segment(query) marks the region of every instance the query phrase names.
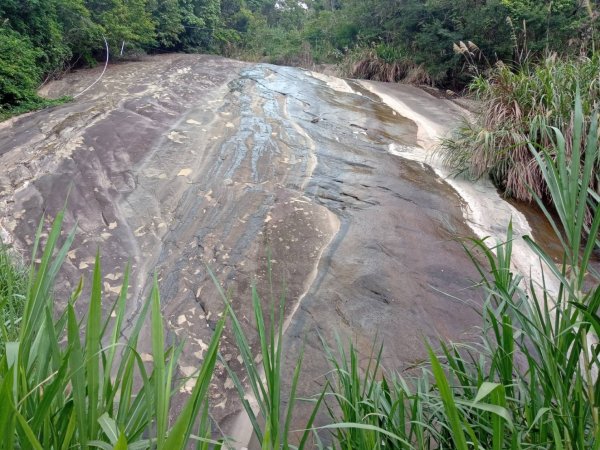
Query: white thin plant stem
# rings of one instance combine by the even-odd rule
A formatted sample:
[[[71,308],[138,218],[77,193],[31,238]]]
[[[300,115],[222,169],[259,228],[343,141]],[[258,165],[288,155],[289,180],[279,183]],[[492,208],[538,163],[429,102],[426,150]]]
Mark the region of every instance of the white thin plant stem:
[[[103,36],[106,48],[106,59],[103,71],[100,75],[92,84],[82,91],[74,96],[73,98],[77,98],[94,86],[94,85],[100,81],[104,74],[107,68],[109,59],[109,47],[107,39]]]

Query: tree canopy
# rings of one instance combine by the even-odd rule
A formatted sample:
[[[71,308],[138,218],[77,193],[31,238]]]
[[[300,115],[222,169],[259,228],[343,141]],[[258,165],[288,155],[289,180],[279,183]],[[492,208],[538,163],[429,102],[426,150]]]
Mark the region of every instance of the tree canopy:
[[[573,54],[590,53],[593,34],[598,27],[598,0],[420,0],[49,0],[3,0],[0,5],[0,108],[14,106],[31,99],[36,87],[45,77],[54,76],[71,67],[93,64],[105,57],[104,37],[108,42],[115,57],[133,52],[212,52],[240,58],[290,64],[350,61],[367,52],[385,63],[401,62],[420,67],[435,84],[463,86],[469,75],[464,56],[453,51],[453,44],[462,41],[477,45],[478,55],[471,61],[483,66],[499,60],[512,61],[524,55],[540,55],[548,50]]]

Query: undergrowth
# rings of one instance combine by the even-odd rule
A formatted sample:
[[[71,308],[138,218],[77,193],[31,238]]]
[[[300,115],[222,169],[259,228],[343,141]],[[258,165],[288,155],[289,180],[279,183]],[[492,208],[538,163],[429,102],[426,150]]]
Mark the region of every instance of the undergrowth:
[[[0,104],[0,122],[15,116],[29,112],[45,109],[51,107],[61,105],[69,102],[73,99],[67,96],[56,99],[47,99],[35,96],[21,103],[17,106],[8,106],[2,107]]]
[[[357,48],[347,53],[338,65],[341,75],[352,78],[364,79],[385,82],[401,82],[409,84],[422,85],[433,85],[434,81],[423,65],[414,63],[407,55],[395,48],[387,45],[380,44],[371,48]]]
[[[467,172],[474,177],[490,174],[495,183],[509,196],[520,200],[531,201],[536,196],[548,198],[548,187],[541,170],[528,146],[532,142],[536,147],[550,149],[552,158],[557,158],[553,150],[553,127],[561,130],[566,138],[566,156],[570,157],[574,125],[572,113],[576,92],[580,92],[584,121],[583,132],[578,135],[583,144],[592,116],[592,112],[600,107],[600,54],[590,58],[564,59],[552,54],[539,64],[532,66],[526,63],[516,69],[502,64],[497,65],[490,73],[476,77],[469,87],[475,98],[481,102],[480,110],[473,119],[465,120],[452,136],[442,141],[441,150],[445,163],[458,172]],[[596,169],[591,179],[597,184],[600,180]]]

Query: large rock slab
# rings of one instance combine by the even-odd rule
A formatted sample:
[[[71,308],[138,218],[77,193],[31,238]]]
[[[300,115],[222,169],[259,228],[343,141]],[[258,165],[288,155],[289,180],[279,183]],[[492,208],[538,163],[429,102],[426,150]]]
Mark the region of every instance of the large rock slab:
[[[376,338],[386,343],[382,362],[387,369],[403,371],[423,361],[425,340],[458,339],[477,322],[477,294],[469,290],[476,273],[455,238],[473,236],[463,219],[461,197],[426,164],[396,156],[389,148],[419,148],[417,123],[398,114],[380,99],[355,85],[300,69],[249,64],[203,55],[164,55],[137,62],[110,66],[102,80],[73,103],[13,119],[0,125],[0,231],[26,252],[31,246],[41,214],[52,216],[67,202],[67,226],[77,224],[77,236],[57,289],[57,302],[62,305],[81,275],[89,281],[96,249],[101,249],[106,307],[116,297],[128,261],[132,268],[128,313],[132,318],[147,296],[154,272],[159,280],[170,342],[187,339],[179,374],[189,376],[200,363],[223,304],[206,268],[210,267],[226,291],[250,336],[254,339],[250,291],[255,282],[266,305],[286,291],[286,367],[292,370],[301,345],[307,346],[300,393],[307,396],[318,391],[327,368],[320,339],[334,346],[336,333],[353,341],[366,362]],[[239,425],[240,404],[221,365],[210,393],[214,417],[233,433]],[[77,72],[44,88],[47,95],[77,94],[91,84],[101,69]],[[231,334],[227,332],[220,351],[236,371],[241,369]],[[85,311],[85,295],[78,307]]]

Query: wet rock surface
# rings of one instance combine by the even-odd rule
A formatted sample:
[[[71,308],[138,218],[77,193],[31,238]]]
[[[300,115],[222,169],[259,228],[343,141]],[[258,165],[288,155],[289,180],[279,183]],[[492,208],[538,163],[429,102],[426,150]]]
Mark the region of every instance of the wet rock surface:
[[[468,290],[476,276],[456,237],[473,236],[463,219],[460,196],[427,166],[389,153],[390,143],[396,148],[417,148],[417,125],[362,89],[299,69],[244,63],[202,55],[168,55],[110,67],[102,81],[72,103],[0,123],[0,232],[25,251],[30,249],[41,214],[55,215],[68,197],[67,228],[77,223],[78,232],[62,276],[57,302],[83,277],[89,281],[96,249],[101,248],[106,306],[116,297],[127,262],[133,266],[128,315],[133,316],[148,294],[153,272],[158,276],[170,342],[187,339],[179,374],[188,377],[200,363],[223,304],[207,271],[209,266],[227,292],[250,335],[254,337],[250,293],[254,281],[267,306],[271,300],[267,263],[270,253],[274,297],[286,291],[286,367],[292,372],[300,346],[306,345],[300,395],[317,393],[327,368],[320,338],[334,346],[336,333],[355,344],[366,362],[376,338],[384,342],[383,365],[390,370],[404,371],[423,359],[425,340],[457,339],[479,322],[476,312],[478,293]],[[214,418],[233,433],[241,407],[222,365],[210,393]],[[44,89],[49,96],[79,93],[95,79],[100,70],[78,72]],[[222,342],[221,352],[236,371],[241,367],[229,331]]]

